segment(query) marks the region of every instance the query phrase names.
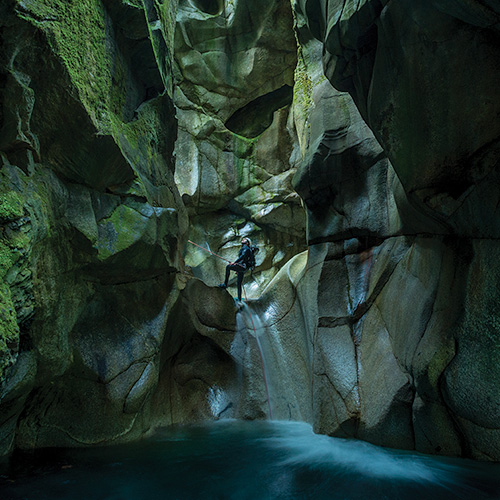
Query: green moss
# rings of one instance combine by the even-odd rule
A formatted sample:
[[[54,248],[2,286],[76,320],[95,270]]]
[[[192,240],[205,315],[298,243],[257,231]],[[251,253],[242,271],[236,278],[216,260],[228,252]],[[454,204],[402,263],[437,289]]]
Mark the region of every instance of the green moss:
[[[25,192],[26,196],[29,201],[29,211],[35,214],[38,221],[36,228],[39,240],[45,237],[50,237],[54,235],[54,229],[57,219],[53,211],[59,206],[59,202],[54,199],[53,185],[54,181],[49,170],[41,171],[37,171],[31,176],[29,185],[27,184]]]
[[[20,232],[15,234],[8,239],[4,238],[0,238],[0,279],[2,279],[7,273],[18,261],[23,256],[24,256],[28,249],[31,241],[29,236],[22,232]]]
[[[30,236],[21,230],[12,233],[7,237],[0,238],[0,382],[2,381],[5,368],[11,364],[14,360],[13,355],[17,350],[19,339],[19,328],[17,322],[17,315],[12,301],[10,288],[4,281],[5,275],[15,266],[22,266],[25,260],[23,260],[30,246]]]
[[[151,176],[151,171],[141,171],[140,165],[151,165],[158,154],[158,144],[160,140],[158,136],[158,131],[162,129],[163,125],[159,122],[157,113],[147,108],[139,114],[137,119],[128,123],[124,123],[115,117],[112,117],[111,124],[111,133],[123,154],[130,162],[135,172],[136,176],[135,180],[131,183],[128,193],[147,197],[147,191],[141,178],[141,175]]]
[[[101,0],[38,0],[34,2],[24,2],[21,17],[45,32],[52,48],[67,69],[72,82],[77,90],[81,101],[96,125],[102,133],[110,133],[112,114],[116,114],[121,120],[126,98],[127,67],[122,55],[114,46],[111,21],[103,5]],[[164,82],[170,90],[172,77],[173,41],[178,0],[154,0],[153,6],[162,23],[158,31],[156,24],[149,26],[151,41]],[[144,10],[143,0],[122,0],[122,3]]]
[[[105,260],[111,256],[125,250],[138,241],[143,238],[146,231],[149,219],[135,210],[125,205],[121,205],[117,207],[109,218],[103,220],[99,225],[99,239],[97,243],[98,257],[101,260]]]
[[[13,362],[13,353],[17,352],[19,337],[19,327],[17,323],[17,318],[14,306],[12,301],[10,288],[4,283],[0,281],[0,381],[3,380],[5,368]]]
[[[178,4],[178,0],[155,0],[163,29],[165,40],[170,52],[173,53],[174,47],[174,38],[176,23],[176,16]]]
[[[148,159],[157,154],[157,147],[159,139],[157,131],[162,130],[162,125],[158,119],[158,115],[154,109],[150,109],[146,106],[142,111],[136,120],[128,123],[123,123],[115,117],[112,117],[111,124],[111,132],[120,145],[120,138],[125,139],[128,144],[128,151],[134,151],[137,155],[136,159],[130,158],[133,163],[139,163],[139,159],[144,158],[144,152]]]
[[[439,379],[447,365],[448,365],[455,354],[455,348],[453,342],[449,342],[441,347],[434,355],[430,361],[428,365],[428,378],[430,383],[432,387],[436,388],[438,384]]]
[[[14,191],[7,191],[9,192],[0,193],[0,220],[13,220],[22,217],[24,214],[24,200],[19,194]]]
[[[106,34],[110,27],[107,21],[106,13],[100,0],[39,0],[28,5],[33,17],[24,17],[46,32],[50,43],[67,69],[73,83],[77,89],[81,100],[96,123],[104,128],[108,122],[108,110],[117,107],[113,100],[120,91],[113,88],[117,81],[113,72],[120,66],[116,64],[112,50],[107,43]]]
[[[19,252],[17,252],[15,248],[11,248],[11,246],[2,239],[0,242],[0,277],[3,278],[8,271],[16,262],[19,258]]]
[[[162,79],[169,96],[173,97],[173,64],[174,38],[178,0],[154,0],[153,5],[150,7],[155,10],[155,18],[159,19],[161,23],[148,23],[151,43]],[[148,13],[149,18],[152,13]]]
[[[294,101],[294,106],[300,105],[300,106],[305,114],[313,104],[313,84],[308,74],[304,59],[301,53],[301,49],[299,47],[299,55],[297,65],[295,70]]]
[[[19,259],[26,251],[30,242],[29,236],[22,230],[9,230],[3,230],[0,240],[0,280],[4,277],[9,270]],[[0,192],[0,223],[4,224],[19,219],[25,215],[25,211],[24,207],[25,201],[21,195],[15,191],[12,190]],[[1,175],[0,180],[3,189],[7,189],[5,177]]]
[[[113,69],[112,84],[110,90],[109,102],[107,103],[111,112],[122,118],[123,110],[126,104],[127,88],[126,90],[127,73],[127,69],[124,61],[121,57],[117,57],[114,61]]]

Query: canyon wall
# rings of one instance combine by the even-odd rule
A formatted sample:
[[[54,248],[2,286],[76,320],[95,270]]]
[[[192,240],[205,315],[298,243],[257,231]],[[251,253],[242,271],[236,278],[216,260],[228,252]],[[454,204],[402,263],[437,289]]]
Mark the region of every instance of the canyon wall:
[[[491,2],[379,2],[329,2],[301,0],[295,5],[308,41],[311,33],[319,42],[324,73],[335,88],[350,95],[314,88],[315,107],[310,114],[311,138],[304,164],[295,178],[295,186],[308,207],[309,245],[323,249],[324,256],[318,291],[318,313],[313,374],[316,382],[313,391],[315,426],[321,432],[353,436],[388,446],[413,448],[424,452],[466,455],[482,459],[499,459],[500,422],[497,403],[499,382],[498,277],[498,185],[500,92],[496,83],[499,72],[499,9]]]
[[[489,0],[442,2],[297,0],[293,1],[151,0],[9,0],[0,6],[0,158],[0,453],[46,446],[90,446],[137,438],[158,425],[226,417],[291,419],[311,422],[317,432],[366,440],[384,446],[483,459],[500,459],[498,282],[498,207],[499,11]],[[218,289],[226,263],[204,249],[234,261],[242,236],[250,237],[260,248],[256,270],[245,277],[247,305],[236,308],[230,291]]]
[[[219,1],[91,0],[81,2],[11,1],[2,3],[0,81],[1,219],[0,454],[16,448],[105,444],[138,437],[156,425],[218,417],[222,391],[236,386],[238,364],[225,350],[228,336],[236,332],[235,308],[230,295],[206,286],[222,281],[225,265],[187,242],[189,238],[232,259],[242,236],[252,236],[260,247],[259,266],[248,281],[247,294],[255,297],[292,256],[306,249],[305,216],[301,200],[290,184],[299,160],[289,119],[297,54],[291,6],[285,2],[234,3],[223,7]]]
[[[159,352],[169,312],[179,295],[178,273],[188,225],[187,213],[174,181],[173,149],[176,136],[175,109],[173,103],[173,42],[176,2],[103,2],[90,0],[82,2],[3,2],[1,8],[1,73],[2,275],[1,436],[1,453],[6,453],[14,447],[67,446],[108,442],[125,435],[138,436],[145,430],[139,417],[158,379]]]

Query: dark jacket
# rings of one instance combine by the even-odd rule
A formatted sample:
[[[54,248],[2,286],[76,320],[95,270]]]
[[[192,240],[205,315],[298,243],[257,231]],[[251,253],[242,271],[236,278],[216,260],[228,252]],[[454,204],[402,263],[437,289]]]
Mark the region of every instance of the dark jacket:
[[[251,250],[248,245],[242,245],[241,249],[239,251],[238,257],[235,263],[242,264],[247,268],[250,261],[251,255]]]

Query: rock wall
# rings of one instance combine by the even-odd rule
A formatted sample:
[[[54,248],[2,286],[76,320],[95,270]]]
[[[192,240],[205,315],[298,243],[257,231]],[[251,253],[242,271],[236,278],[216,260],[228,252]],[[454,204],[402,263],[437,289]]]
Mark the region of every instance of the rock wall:
[[[305,163],[296,176],[294,185],[308,207],[310,245],[324,252],[319,282],[314,364],[313,412],[317,431],[359,437],[378,444],[484,459],[499,459],[500,425],[497,408],[499,371],[498,367],[497,288],[495,257],[498,253],[497,186],[500,93],[498,87],[498,9],[489,2],[328,2],[303,0],[295,3],[306,41],[311,32],[319,41],[325,75],[335,87],[347,95],[319,85],[314,88],[315,107],[310,113],[311,135]],[[365,121],[374,134],[366,133]]]
[[[498,207],[499,11],[492,1],[338,1],[100,0],[8,0],[0,10],[0,455],[19,447],[99,445],[138,437],[158,425],[224,417],[296,419],[313,423],[318,432],[361,439],[391,447],[496,460],[500,459],[498,282]],[[238,311],[229,292],[213,287],[222,280],[225,263],[187,243],[188,238],[232,260],[244,235],[262,247],[255,274],[246,277],[248,304]]]
[[[283,264],[291,257],[306,248],[305,229],[305,214],[299,197],[292,187],[292,180],[300,159],[294,146],[294,128],[290,125],[297,51],[290,3],[281,1],[225,2],[209,4],[185,1],[179,4],[175,41],[176,85],[175,102],[179,124],[179,134],[175,149],[176,163],[175,179],[190,215],[190,239],[231,260],[237,252],[242,236],[251,237],[260,248],[259,265],[247,286],[248,297],[258,296]],[[213,286],[223,280],[225,263],[191,245],[187,250],[186,262],[195,276]]]
[[[287,260],[306,247],[304,209],[290,182],[299,164],[289,117],[297,52],[291,8],[287,2],[233,3],[224,7],[218,2],[136,0],[64,2],[57,0],[11,1],[1,4],[0,102],[1,106],[0,271],[0,455],[17,448],[94,445],[136,438],[156,425],[213,418],[225,410],[223,392],[239,393],[238,364],[227,350],[231,343],[216,337],[237,332],[233,301],[227,293],[204,286],[198,277],[213,285],[222,279],[224,266],[193,247],[185,248],[189,237],[233,259],[241,236],[255,236],[260,249],[258,268],[246,287],[248,296],[257,295]]]
[[[3,2],[1,8],[0,114],[2,167],[1,266],[1,357],[0,453],[6,453],[15,446],[26,448],[109,442],[122,436],[140,435],[145,426],[141,418],[158,379],[160,348],[168,315],[179,294],[177,275],[182,266],[181,254],[187,230],[187,214],[174,181],[173,153],[176,121],[172,97],[173,38],[175,2],[107,2],[88,0],[81,2]]]

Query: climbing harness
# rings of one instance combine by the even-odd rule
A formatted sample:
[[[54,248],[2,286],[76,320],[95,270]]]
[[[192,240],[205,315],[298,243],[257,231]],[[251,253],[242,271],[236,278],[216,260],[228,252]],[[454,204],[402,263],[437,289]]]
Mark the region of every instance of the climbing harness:
[[[243,269],[242,272],[244,272],[248,269],[242,264],[238,263],[234,263],[227,259],[221,256],[202,246],[197,244],[190,240],[188,240],[188,242],[199,248],[224,261],[229,263],[230,264],[234,264],[239,266]],[[242,286],[245,296],[245,302],[247,302],[246,293],[244,286],[242,282]],[[257,249],[255,253],[256,253],[260,250],[256,247],[252,247],[256,249]],[[253,249],[252,251],[252,256],[253,254]],[[253,261],[255,264],[255,259]],[[250,269],[253,271],[253,268]]]

